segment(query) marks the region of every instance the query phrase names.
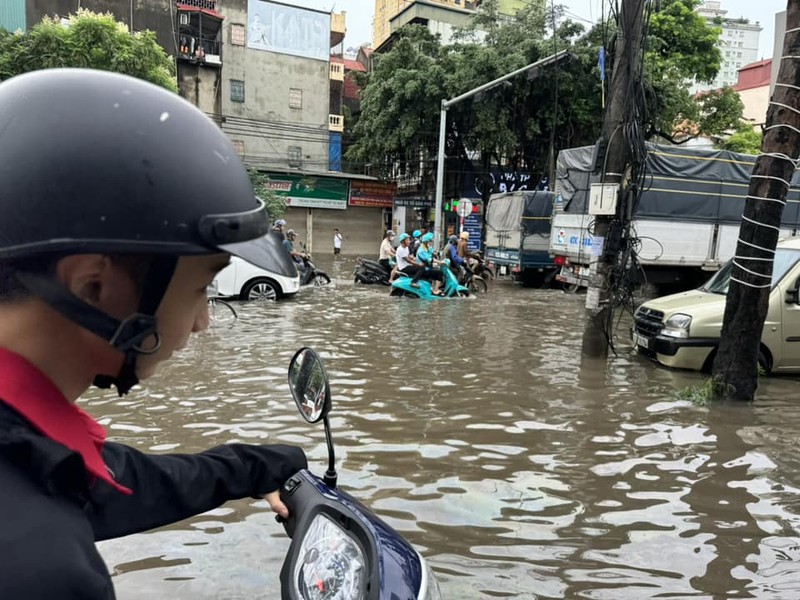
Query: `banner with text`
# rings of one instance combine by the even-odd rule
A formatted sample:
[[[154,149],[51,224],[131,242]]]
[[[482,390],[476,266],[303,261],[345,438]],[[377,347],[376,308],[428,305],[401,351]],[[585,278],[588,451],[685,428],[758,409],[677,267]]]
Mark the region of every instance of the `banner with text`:
[[[396,190],[396,183],[392,183],[375,181],[368,181],[352,180],[350,183],[349,206],[360,206],[392,208],[394,197]]]
[[[275,192],[281,196],[285,197],[287,206],[300,207],[340,209],[346,209],[348,194],[348,180],[338,178],[288,174],[280,174],[268,173],[269,180],[265,187]]]

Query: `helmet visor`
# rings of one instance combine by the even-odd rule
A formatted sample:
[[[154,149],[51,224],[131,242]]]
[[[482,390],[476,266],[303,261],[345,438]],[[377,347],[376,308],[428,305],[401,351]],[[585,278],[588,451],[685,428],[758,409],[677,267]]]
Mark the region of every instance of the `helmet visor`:
[[[199,223],[200,236],[209,246],[239,257],[260,268],[288,277],[296,277],[297,271],[292,260],[282,243],[280,234],[270,234],[268,211],[264,202],[257,198],[258,205],[254,210],[242,213],[207,215]]]
[[[280,234],[270,233],[259,238],[242,242],[220,245],[220,250],[239,257],[258,267],[286,277],[297,277],[297,271],[294,263],[283,244]]]

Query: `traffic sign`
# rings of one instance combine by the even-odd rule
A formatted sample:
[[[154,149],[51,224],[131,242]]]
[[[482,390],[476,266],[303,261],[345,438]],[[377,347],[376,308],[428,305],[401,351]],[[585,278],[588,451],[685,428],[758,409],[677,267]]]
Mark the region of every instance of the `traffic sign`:
[[[464,198],[459,200],[457,211],[462,218],[465,217],[471,213],[473,207],[472,202],[468,199]]]

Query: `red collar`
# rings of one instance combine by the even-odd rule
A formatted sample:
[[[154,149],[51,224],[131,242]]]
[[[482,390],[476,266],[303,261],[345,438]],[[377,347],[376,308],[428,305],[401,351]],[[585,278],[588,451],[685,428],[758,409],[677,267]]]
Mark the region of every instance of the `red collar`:
[[[6,349],[0,348],[0,401],[11,407],[26,419],[37,430],[44,435],[81,455],[88,473],[126,494],[133,494],[130,489],[115,482],[111,476],[101,456],[101,451],[106,438],[105,430],[90,415],[68,400],[47,376],[25,358]]]

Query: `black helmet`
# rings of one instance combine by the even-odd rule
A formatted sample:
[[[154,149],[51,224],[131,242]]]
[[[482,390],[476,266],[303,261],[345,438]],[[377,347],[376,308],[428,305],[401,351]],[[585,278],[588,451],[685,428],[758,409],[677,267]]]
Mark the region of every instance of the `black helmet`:
[[[229,245],[258,238],[270,231],[265,206],[255,196],[247,173],[228,138],[199,110],[175,94],[139,79],[104,71],[77,69],[41,70],[16,77],[0,84],[0,231],[0,259],[52,251],[81,252],[128,252],[181,255],[237,250]],[[261,260],[260,266],[274,270],[276,265]]]
[[[80,69],[53,69],[28,73],[0,83],[0,260],[52,253],[136,253],[157,255],[144,287],[139,312],[122,323],[78,300],[56,282],[41,275],[19,274],[18,278],[28,290],[76,322],[109,340],[125,357],[129,372],[145,338],[157,334],[154,314],[170,280],[178,256],[229,252],[268,269],[293,276],[297,272],[277,239],[268,235],[269,219],[263,202],[256,198],[247,173],[228,138],[201,111],[172,92],[141,80],[111,72]]]

